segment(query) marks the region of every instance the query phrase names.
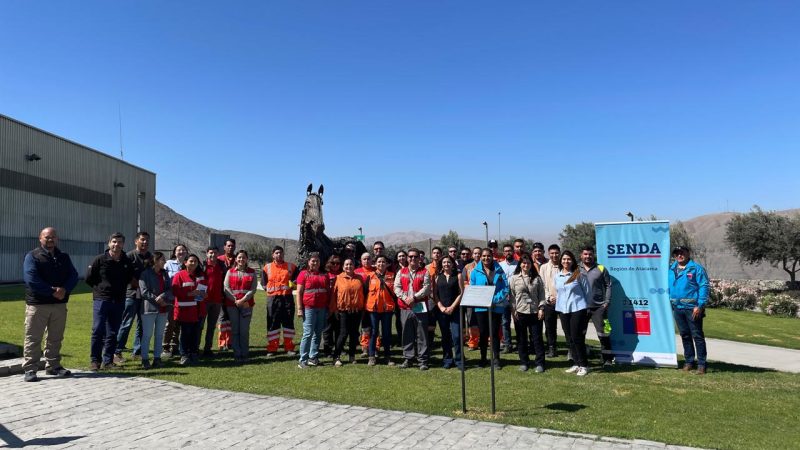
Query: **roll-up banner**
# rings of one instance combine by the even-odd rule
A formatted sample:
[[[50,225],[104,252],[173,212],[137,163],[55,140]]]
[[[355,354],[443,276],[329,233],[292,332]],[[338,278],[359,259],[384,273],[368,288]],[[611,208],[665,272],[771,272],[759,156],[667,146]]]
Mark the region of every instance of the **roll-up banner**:
[[[674,322],[668,291],[668,275],[670,250],[669,221],[648,221],[642,222],[595,223],[598,262],[608,271],[612,279],[612,297],[608,316],[611,326],[611,347],[617,362],[658,366],[677,367]]]

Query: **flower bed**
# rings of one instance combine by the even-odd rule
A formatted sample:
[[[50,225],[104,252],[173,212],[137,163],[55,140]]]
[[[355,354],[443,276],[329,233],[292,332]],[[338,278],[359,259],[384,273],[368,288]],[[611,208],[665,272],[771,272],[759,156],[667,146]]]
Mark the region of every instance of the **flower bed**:
[[[725,308],[737,311],[741,310],[760,311],[767,315],[787,317],[800,317],[800,291],[789,291],[785,282],[757,280],[711,280],[710,285],[709,300],[707,306],[711,308]]]

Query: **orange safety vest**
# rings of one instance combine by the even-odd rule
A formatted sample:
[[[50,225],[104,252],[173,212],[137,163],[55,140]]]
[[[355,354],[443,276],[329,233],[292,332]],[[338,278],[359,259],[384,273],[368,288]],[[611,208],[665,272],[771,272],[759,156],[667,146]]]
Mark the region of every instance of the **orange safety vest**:
[[[393,292],[394,280],[394,272],[385,272],[383,284],[385,284],[385,289],[377,275],[377,272],[374,272],[368,276],[368,294],[366,304],[366,310],[372,312],[392,312],[395,308],[395,297]]]
[[[279,263],[274,262],[265,264],[262,275],[262,280],[267,280],[264,286],[267,296],[292,295],[291,277],[296,270],[296,265],[287,262]]]

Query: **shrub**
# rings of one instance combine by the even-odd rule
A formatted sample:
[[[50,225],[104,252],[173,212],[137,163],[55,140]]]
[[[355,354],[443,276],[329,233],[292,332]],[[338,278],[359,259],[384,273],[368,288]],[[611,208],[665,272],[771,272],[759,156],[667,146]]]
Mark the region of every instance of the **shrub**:
[[[800,306],[797,301],[791,295],[780,293],[782,294],[768,294],[763,297],[760,302],[761,308],[765,314],[770,315],[794,318],[796,317]]]
[[[742,290],[727,298],[724,302],[725,306],[732,310],[739,311],[747,309],[747,310],[751,310],[755,308],[758,302],[755,294]]]

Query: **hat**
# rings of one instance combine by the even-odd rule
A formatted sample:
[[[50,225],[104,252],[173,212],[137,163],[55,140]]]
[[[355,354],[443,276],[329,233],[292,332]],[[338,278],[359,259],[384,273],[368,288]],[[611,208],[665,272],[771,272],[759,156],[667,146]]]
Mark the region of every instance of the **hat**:
[[[497,247],[498,245],[498,241],[494,239],[490,239],[488,243],[488,247]]]
[[[673,249],[672,253],[673,257],[676,253],[682,252],[688,254],[692,253],[691,252],[691,251],[688,247],[684,246],[678,246]]]

